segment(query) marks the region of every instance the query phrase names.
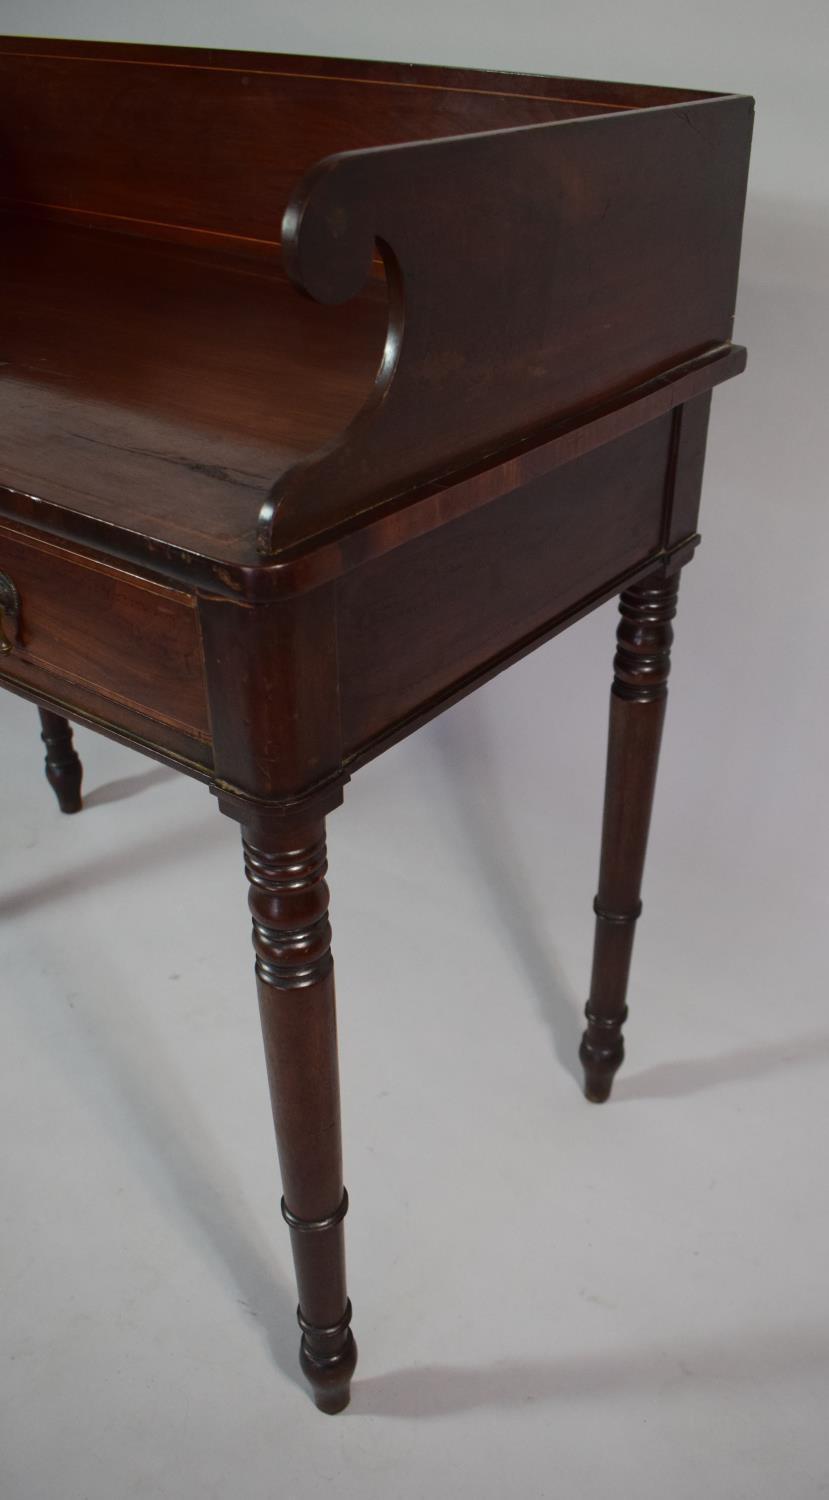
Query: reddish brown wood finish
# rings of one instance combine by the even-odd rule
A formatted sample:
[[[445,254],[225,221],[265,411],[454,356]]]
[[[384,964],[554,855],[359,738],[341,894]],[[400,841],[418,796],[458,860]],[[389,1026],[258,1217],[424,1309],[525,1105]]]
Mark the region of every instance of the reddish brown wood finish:
[[[276,249],[282,212],[296,183],[308,167],[332,152],[697,100],[700,92],[392,63],[27,38],[1,38],[0,43],[0,132],[15,141],[16,152],[5,195],[42,211],[88,223],[92,219],[157,237],[215,238],[260,254]]]
[[[339,656],[341,665],[343,742],[347,752],[356,753],[368,742],[485,666],[505,645],[537,634],[608,581],[660,551],[672,429],[671,419],[667,416],[580,460],[347,575],[340,588]],[[423,600],[430,600],[430,629],[423,630]]]
[[[283,228],[286,265],[296,283],[321,303],[341,303],[358,294],[366,282],[375,244],[381,245],[390,291],[390,321],[385,354],[372,399],[333,451],[281,477],[263,514],[259,545],[266,554],[349,518],[356,503],[377,502],[458,467],[573,410],[590,409],[610,391],[628,389],[702,351],[719,347],[731,338],[741,227],[733,206],[744,199],[752,121],[751,100],[732,98],[381,150],[332,158],[312,170],[289,202]],[[619,316],[619,267],[625,267],[627,307]],[[711,157],[719,161],[717,192],[711,193]],[[516,234],[522,245],[519,276],[515,258]]]
[[[745,352],[730,342],[753,105],[743,97],[402,65],[47,40],[0,38],[0,683],[41,706],[49,777],[65,807],[80,805],[80,772],[67,720],[79,720],[204,781],[243,830],[263,1032],[300,1301],[301,1361],[324,1411],[345,1405],[356,1358],[345,1281],[336,1029],[323,825],[356,768],[605,599],[622,592],[592,987],[583,1052],[589,1098],[606,1097],[622,1053],[621,1024],[664,707],[675,577],[694,551],[711,389],[744,368]]]
[[[45,769],[47,778],[56,795],[61,812],[72,815],[82,809],[82,765],[74,747],[71,727],[66,719],[41,707],[40,716],[42,730],[41,737],[46,748]]]
[[[278,834],[244,841],[261,1018],[283,1187],[282,1212],[290,1230],[299,1292],[298,1319],[302,1330],[301,1361],[320,1409],[333,1414],[348,1404],[350,1384],[356,1361],[356,1348],[350,1328],[351,1308],[346,1294],[343,1227],[348,1201],[343,1182],[333,966],[325,873],[327,868],[324,822],[286,825]]]
[[[199,609],[214,732],[213,739],[216,777],[225,785],[259,800],[292,800],[333,779],[340,783],[342,756],[339,728],[339,676],[337,650],[337,603],[335,590],[329,585],[297,597],[294,601],[243,607],[223,599],[200,598]]]
[[[41,670],[68,695],[75,683],[154,721],[208,742],[210,737],[200,639],[192,596],[34,537],[0,526],[0,569],[14,580],[20,600],[18,637],[14,651],[0,658],[0,672],[30,680],[31,669]]]
[[[590,997],[586,1009],[587,1025],[580,1049],[587,1099],[599,1103],[609,1098],[613,1077],[624,1058],[622,1027],[627,1016],[626,997],[635,926],[642,909],[640,894],[668,690],[667,685],[679,575],[660,572],[622,593],[611,699],[607,770],[599,886],[595,902],[596,928]]]
[[[696,392],[714,384],[730,340],[752,112],[750,99],[543,79],[176,50],[8,39],[0,44],[0,187],[6,206],[0,256],[12,307],[0,442],[1,509],[36,523],[139,562],[162,563],[182,579],[249,594],[308,585],[310,569],[352,567],[356,556],[317,558],[319,536],[361,532],[355,555],[394,544],[399,513],[434,508],[429,489],[477,469],[478,504],[512,490],[556,460],[556,424],[575,425],[580,453],[615,436],[593,418],[610,402],[640,423],[664,411],[656,388],[647,411],[632,395],[659,377],[681,380],[690,360],[713,361]],[[278,272],[281,232],[290,273],[314,298],[357,301],[328,312],[292,300]],[[371,280],[361,296],[376,244],[387,266],[389,307]],[[297,185],[301,172],[328,151],[331,155]],[[367,537],[368,505],[381,528]]]
[[[233,565],[254,557],[257,516],[275,474],[332,440],[364,402],[381,356],[386,324],[384,287],[379,283],[351,306],[335,310],[316,308],[299,298],[274,263],[251,264],[237,255],[115,234],[100,229],[15,219],[0,232],[0,263],[4,283],[3,365],[0,369],[0,479],[75,511],[86,507],[99,522]],[[184,584],[193,577],[193,564],[180,567]]]

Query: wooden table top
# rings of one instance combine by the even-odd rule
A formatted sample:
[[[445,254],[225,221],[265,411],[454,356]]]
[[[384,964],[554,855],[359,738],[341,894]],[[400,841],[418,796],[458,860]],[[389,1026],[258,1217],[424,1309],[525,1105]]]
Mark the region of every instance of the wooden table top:
[[[339,308],[324,308],[298,295],[280,268],[278,252],[256,259],[71,225],[40,221],[1,238],[0,255],[4,307],[0,377],[0,476],[5,483],[115,525],[124,525],[184,549],[239,562],[256,560],[256,515],[273,482],[283,471],[336,436],[366,400],[380,360],[386,328],[385,288],[378,278],[363,295]]]

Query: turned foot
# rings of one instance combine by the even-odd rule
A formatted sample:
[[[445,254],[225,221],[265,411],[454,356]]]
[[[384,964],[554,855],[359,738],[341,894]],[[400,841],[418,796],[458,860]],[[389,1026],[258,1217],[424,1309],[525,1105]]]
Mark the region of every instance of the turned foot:
[[[79,812],[82,807],[81,787],[82,781],[82,766],[74,746],[71,726],[65,718],[45,709],[39,709],[42,728],[41,737],[46,748],[45,767],[46,776],[56,795],[61,812],[71,814]]]
[[[594,1013],[588,1004],[585,1013],[588,1024],[580,1045],[579,1056],[584,1072],[584,1094],[589,1102],[599,1104],[607,1101],[612,1090],[613,1078],[624,1060],[624,1042],[620,1030],[627,1017],[626,1007],[618,1018],[604,1018]]]
[[[350,1387],[357,1360],[357,1347],[350,1328],[351,1306],[349,1301],[342,1319],[329,1328],[319,1328],[309,1323],[298,1308],[298,1320],[302,1333],[299,1359],[301,1368],[311,1387],[317,1408],[325,1414],[336,1415],[348,1406],[350,1399]]]

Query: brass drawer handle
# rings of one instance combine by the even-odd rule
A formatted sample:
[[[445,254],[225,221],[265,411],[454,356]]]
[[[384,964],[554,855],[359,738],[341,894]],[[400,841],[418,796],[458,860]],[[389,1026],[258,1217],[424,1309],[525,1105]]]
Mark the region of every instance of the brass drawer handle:
[[[13,581],[5,574],[0,572],[0,654],[6,654],[12,651],[18,639],[19,615],[19,596]]]

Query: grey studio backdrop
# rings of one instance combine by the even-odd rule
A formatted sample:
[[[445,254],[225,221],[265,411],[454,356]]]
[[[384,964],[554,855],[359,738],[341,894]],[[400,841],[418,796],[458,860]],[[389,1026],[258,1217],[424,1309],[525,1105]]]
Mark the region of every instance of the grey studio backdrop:
[[[203,790],[81,730],[89,805],[81,818],[60,820],[41,775],[35,711],[3,695],[0,1125],[5,1146],[0,1204],[0,1490],[5,1500],[124,1500],[133,1496],[456,1496],[817,1497],[829,1486],[826,1166],[827,1000],[827,352],[829,8],[822,3],[548,4],[418,0],[418,4],[90,3],[0,0],[0,31],[433,61],[753,92],[758,110],[735,337],[749,346],[749,372],[715,394],[702,514],[703,545],[682,581],[666,734],[631,993],[627,1063],[607,1108],[589,1108],[576,1087],[576,1051],[589,965],[615,607],[606,606],[358,776],[329,825],[343,1076],[350,1280],[361,1359],[350,1414],[333,1422],[318,1416],[298,1383],[290,1254],[281,1222],[236,831]]]

